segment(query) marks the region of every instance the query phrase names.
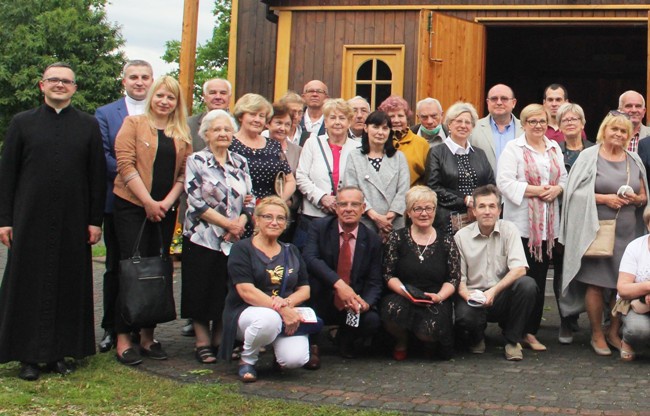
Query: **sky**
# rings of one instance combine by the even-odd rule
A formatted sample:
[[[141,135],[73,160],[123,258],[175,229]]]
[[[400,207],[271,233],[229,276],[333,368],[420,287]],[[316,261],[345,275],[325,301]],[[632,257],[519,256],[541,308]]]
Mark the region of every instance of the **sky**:
[[[174,66],[166,63],[160,58],[165,52],[165,42],[169,40],[181,40],[184,5],[184,0],[109,0],[106,8],[108,21],[120,25],[125,42],[123,49],[128,59],[143,59],[151,63],[156,77],[163,75],[174,69]],[[199,0],[199,8],[197,42],[201,44],[211,38],[214,25],[214,17],[212,13],[215,1],[209,0]]]

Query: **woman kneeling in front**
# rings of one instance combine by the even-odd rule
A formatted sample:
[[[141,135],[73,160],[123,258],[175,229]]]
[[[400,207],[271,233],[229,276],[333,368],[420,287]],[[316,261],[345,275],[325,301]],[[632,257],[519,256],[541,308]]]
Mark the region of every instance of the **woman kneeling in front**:
[[[294,335],[302,320],[294,307],[309,299],[310,292],[306,267],[297,248],[290,244],[279,243],[278,239],[286,228],[290,210],[281,198],[270,195],[258,204],[254,212],[255,230],[253,238],[241,240],[233,245],[228,262],[229,287],[224,314],[224,329],[219,358],[230,360],[235,340],[244,341],[239,366],[239,376],[242,382],[254,382],[258,378],[255,367],[261,347],[273,345],[277,364],[282,368],[295,368],[303,366],[309,359],[309,345],[307,335]]]

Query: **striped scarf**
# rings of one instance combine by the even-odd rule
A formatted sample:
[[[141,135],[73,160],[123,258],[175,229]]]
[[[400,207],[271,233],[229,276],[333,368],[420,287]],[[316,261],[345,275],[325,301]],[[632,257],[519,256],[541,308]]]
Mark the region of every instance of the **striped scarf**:
[[[546,250],[549,258],[552,258],[552,249],[554,245],[555,204],[559,203],[557,199],[552,202],[548,203],[536,197],[530,197],[528,202],[529,235],[528,248],[530,253],[536,261],[542,262],[542,249],[543,241],[547,240],[547,246]],[[539,172],[538,166],[530,149],[524,146],[523,151],[525,176],[528,184],[538,186],[542,185],[541,176]],[[555,148],[551,147],[548,153],[550,160],[549,185],[558,185],[561,174],[560,166]],[[546,208],[546,218],[544,218],[544,204],[547,204]],[[543,231],[546,223],[546,235],[543,237]]]

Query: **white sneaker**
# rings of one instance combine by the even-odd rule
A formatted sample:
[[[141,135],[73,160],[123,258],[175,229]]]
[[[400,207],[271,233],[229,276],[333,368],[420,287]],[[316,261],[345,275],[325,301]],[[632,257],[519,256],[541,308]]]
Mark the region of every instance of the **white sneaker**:
[[[511,361],[522,361],[523,357],[522,347],[520,343],[512,344],[514,343],[507,343],[505,346],[505,356],[506,360]]]
[[[562,324],[561,324],[559,329],[558,340],[560,344],[562,344],[567,345],[572,343],[573,341],[573,333],[570,327],[571,326],[566,326]]]

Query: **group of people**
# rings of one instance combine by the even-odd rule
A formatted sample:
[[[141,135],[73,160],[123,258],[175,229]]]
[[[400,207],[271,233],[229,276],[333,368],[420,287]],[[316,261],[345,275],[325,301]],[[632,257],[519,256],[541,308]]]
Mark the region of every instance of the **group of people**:
[[[545,90],[542,104],[529,104],[515,117],[516,98],[509,86],[497,84],[487,92],[488,116],[480,119],[471,103],[457,102],[444,111],[436,98],[422,99],[415,108],[419,124],[409,125],[412,112],[405,98],[392,95],[373,112],[365,98],[329,98],[327,85],[316,79],[305,84],[302,95],[289,91],[273,105],[259,94],[246,93],[231,106],[231,85],[224,79],[211,79],[202,86],[206,112],[188,118],[178,82],[168,75],[154,80],[151,66],[146,61],[129,61],[122,72],[125,97],[98,109],[94,119],[70,106],[76,86],[73,69],[61,62],[47,67],[39,84],[46,100],[41,107],[16,115],[9,127],[0,164],[0,241],[10,248],[0,295],[0,362],[21,361],[20,378],[35,381],[43,369],[68,375],[75,367],[67,358],[79,359],[95,353],[90,246],[100,240],[102,222],[106,248],[101,353],[115,348],[118,361],[129,366],[168,355],[154,335],[155,325],[144,328],[130,326],[122,314],[118,261],[131,257],[139,232],[141,256],[155,256],[170,244],[177,218],[183,225],[181,314],[195,339],[195,358],[201,363],[238,359],[240,380],[254,382],[259,353],[272,345],[276,368],[319,369],[321,334],[334,339],[341,355],[350,359],[383,328],[392,340],[392,358],[403,361],[416,348],[447,360],[460,348],[477,354],[485,352],[484,332],[488,322],[499,322],[504,334],[506,360],[523,360],[523,347],[542,352],[547,348],[536,336],[542,319],[547,271],[553,262],[554,288],[561,315],[558,341],[570,344],[579,314],[586,310],[592,330],[591,345],[597,355],[611,355],[610,345],[619,350],[622,360],[634,360],[637,348],[650,339],[649,255],[646,171],[650,152],[643,97],[632,90],[622,94],[618,107],[603,119],[594,144],[584,137],[585,116],[581,106],[569,102],[566,88],[554,83]],[[593,256],[590,249],[613,221],[609,254]]]

